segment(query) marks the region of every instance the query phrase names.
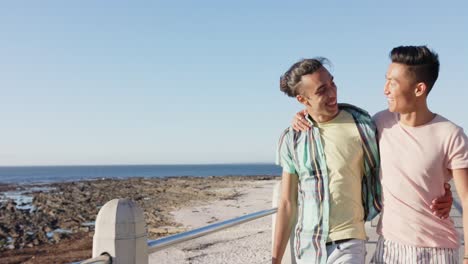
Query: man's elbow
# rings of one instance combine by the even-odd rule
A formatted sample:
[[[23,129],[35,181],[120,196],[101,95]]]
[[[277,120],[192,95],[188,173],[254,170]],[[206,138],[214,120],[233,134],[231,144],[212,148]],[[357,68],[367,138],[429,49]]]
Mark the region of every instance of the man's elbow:
[[[290,199],[281,199],[279,203],[278,204],[278,211],[282,211],[289,214],[289,213],[293,213],[296,209],[296,202]]]

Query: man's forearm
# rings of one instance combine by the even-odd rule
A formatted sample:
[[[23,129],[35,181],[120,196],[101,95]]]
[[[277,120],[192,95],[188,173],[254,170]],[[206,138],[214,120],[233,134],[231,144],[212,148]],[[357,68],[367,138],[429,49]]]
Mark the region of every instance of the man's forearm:
[[[465,241],[468,237],[468,169],[457,169],[452,171],[452,173],[456,188],[462,204],[463,212],[462,216],[463,218],[463,225]],[[464,252],[464,256],[468,256],[468,243],[465,243]],[[464,259],[464,264],[468,264],[468,259]]]
[[[293,220],[296,210],[296,205],[291,202],[286,200],[282,200],[279,205],[277,214],[276,219],[274,241],[272,256],[272,264],[280,264],[290,237],[291,232],[293,224],[294,224]]]

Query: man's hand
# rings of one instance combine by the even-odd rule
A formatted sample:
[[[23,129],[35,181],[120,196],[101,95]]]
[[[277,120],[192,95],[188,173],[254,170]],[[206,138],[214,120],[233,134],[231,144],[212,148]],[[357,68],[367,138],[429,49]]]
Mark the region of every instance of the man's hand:
[[[296,131],[305,131],[309,129],[310,128],[310,124],[309,123],[305,118],[306,114],[307,116],[307,112],[306,110],[302,110],[302,111],[296,113],[296,114],[293,119],[292,124],[293,129]]]
[[[446,183],[444,184],[445,192],[444,196],[437,198],[432,201],[432,205],[430,207],[432,210],[433,214],[441,219],[445,219],[449,217],[450,211],[453,203],[453,199],[450,184]]]

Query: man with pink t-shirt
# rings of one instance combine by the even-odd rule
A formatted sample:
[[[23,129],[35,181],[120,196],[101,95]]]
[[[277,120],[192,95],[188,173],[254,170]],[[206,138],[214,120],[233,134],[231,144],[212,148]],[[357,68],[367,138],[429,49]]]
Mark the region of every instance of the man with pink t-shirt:
[[[439,67],[438,55],[425,46],[401,46],[393,49],[390,54],[392,62],[387,70],[384,92],[388,100],[388,110],[381,111],[373,117],[377,127],[381,162],[382,200],[383,208],[377,231],[380,235],[376,250],[371,263],[458,263],[458,249],[460,245],[460,239],[450,218],[441,218],[434,215],[430,208],[432,201],[444,194],[444,184],[453,178],[465,212],[468,210],[468,138],[461,128],[440,115],[430,111],[427,104],[427,97],[438,77]],[[465,238],[468,238],[468,217],[464,213],[463,222]],[[468,245],[465,245],[464,263],[468,264]],[[297,124],[301,123],[301,118],[296,116],[296,127],[301,128]]]
[[[378,129],[381,160],[381,175],[383,208],[377,231],[381,235],[377,247],[373,260],[376,263],[410,263],[414,261],[418,263],[457,263],[460,240],[451,219],[439,219],[432,214],[428,206],[434,198],[444,194],[444,184],[453,178],[463,207],[468,207],[468,140],[462,129],[442,116],[430,111],[427,104],[427,97],[438,77],[439,67],[438,55],[424,46],[401,46],[393,49],[390,54],[392,62],[387,71],[384,93],[388,100],[388,109],[378,113],[373,117]],[[465,237],[468,237],[468,217],[464,213],[463,220]],[[466,247],[464,263],[468,263],[468,251]]]

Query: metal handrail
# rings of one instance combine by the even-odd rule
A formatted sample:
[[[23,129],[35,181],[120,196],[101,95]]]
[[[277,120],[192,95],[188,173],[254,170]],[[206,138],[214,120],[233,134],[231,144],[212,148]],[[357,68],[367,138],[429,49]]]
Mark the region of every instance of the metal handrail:
[[[277,212],[277,208],[272,208],[272,209],[260,211],[239,217],[205,226],[200,228],[195,229],[185,232],[169,236],[154,240],[148,240],[148,253],[150,254],[155,252],[169,247],[173,245],[181,243],[192,239],[200,237],[238,225],[247,222],[266,216],[274,214]]]

